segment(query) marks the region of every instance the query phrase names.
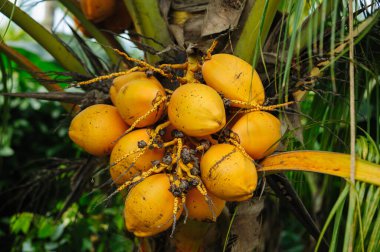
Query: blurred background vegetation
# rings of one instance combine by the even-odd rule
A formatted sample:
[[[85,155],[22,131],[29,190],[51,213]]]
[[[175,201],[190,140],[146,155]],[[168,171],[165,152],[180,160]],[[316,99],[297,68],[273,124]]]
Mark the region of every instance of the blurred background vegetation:
[[[87,156],[71,142],[67,136],[67,132],[71,117],[59,102],[25,98],[13,98],[0,96],[1,115],[0,136],[0,197],[1,201],[0,212],[0,241],[3,251],[133,251],[133,241],[126,236],[122,214],[123,204],[121,197],[115,197],[111,205],[95,207],[107,193],[98,191],[90,195],[83,195],[59,217],[72,186],[72,178],[79,166],[83,165],[83,156]],[[34,40],[4,16],[0,16],[0,30],[1,40],[31,61],[43,72],[52,73],[51,77],[66,71],[61,65]],[[2,93],[47,92],[45,88],[29,73],[0,51],[0,88]],[[56,2],[52,2],[55,7],[50,29],[56,31],[57,36],[69,44],[74,51],[80,51],[80,45],[74,42],[66,21],[73,25],[73,21]],[[24,10],[34,18],[44,23],[49,16],[43,17],[48,4],[38,1],[18,1]],[[128,46],[135,57],[141,57],[141,50]],[[96,42],[86,39],[94,51],[99,51],[99,46]],[[98,56],[104,57],[102,50]]]

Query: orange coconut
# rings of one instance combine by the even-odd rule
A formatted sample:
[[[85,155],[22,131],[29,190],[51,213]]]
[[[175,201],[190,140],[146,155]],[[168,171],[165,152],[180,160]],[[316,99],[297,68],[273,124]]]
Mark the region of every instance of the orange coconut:
[[[147,237],[155,235],[166,230],[172,226],[174,220],[173,213],[175,196],[169,191],[170,185],[169,176],[166,174],[157,174],[149,177],[144,180],[131,189],[126,198],[124,211],[125,223],[128,230],[138,237]],[[176,218],[178,219],[182,212],[182,207],[179,201]]]
[[[122,117],[127,124],[131,125],[139,118],[143,116],[154,107],[155,102],[166,97],[165,91],[161,84],[154,78],[141,78],[139,79],[135,79],[129,82],[128,81],[128,85],[124,85],[119,91],[116,98],[116,105]],[[149,115],[144,119],[137,124],[137,127],[143,127],[151,125],[158,121],[161,117],[164,111],[165,105],[164,107],[165,102],[159,106],[156,111],[155,111]]]
[[[80,0],[80,6],[82,11],[87,19],[94,22],[99,22],[103,20],[112,15],[115,9],[116,4],[116,0]]]
[[[100,27],[107,30],[111,31],[115,33],[120,33],[124,32],[124,30],[131,28],[132,24],[132,20],[130,15],[125,5],[124,1],[118,0],[117,2],[116,0],[116,5],[115,10],[112,15],[104,20],[100,23]]]
[[[224,105],[222,100],[216,91],[207,85],[190,83],[181,86],[174,91],[171,97],[168,109],[169,120],[174,127],[188,135],[197,137],[212,134],[217,132],[224,127],[226,120]]]
[[[204,222],[200,222],[195,220],[188,219],[185,223],[180,221],[176,224],[175,231],[173,239],[175,247],[173,251],[180,252],[187,252],[191,251],[196,252],[194,251],[200,252],[204,251],[205,243],[210,244],[210,240],[208,238],[211,232],[214,239],[212,240],[216,242],[217,237],[213,235],[214,233],[210,231],[210,227],[215,226],[211,223]]]
[[[124,136],[118,141],[113,150],[110,157],[110,170],[111,176],[114,182],[119,185],[123,184],[123,183],[142,172],[147,170],[152,167],[152,161],[157,160],[161,160],[164,154],[164,149],[154,149],[152,150],[148,149],[133,163],[134,159],[142,152],[136,152],[140,149],[138,145],[139,141],[149,142],[149,135],[147,129],[139,129],[131,132]],[[126,155],[130,153],[134,154]]]
[[[193,219],[199,221],[216,221],[216,219],[221,213],[225,205],[225,201],[217,197],[210,193],[208,193],[208,198],[209,202],[207,202],[205,196],[202,195],[197,188],[192,188],[194,189],[189,190],[186,196],[186,206],[188,210],[188,218]]]
[[[252,197],[257,185],[257,172],[253,161],[242,154],[235,146],[228,144],[217,144],[210,147],[210,148],[204,155],[201,160],[200,167],[201,165],[201,178],[208,191],[221,199],[228,201],[243,201]]]
[[[231,129],[238,135],[240,139],[240,143],[248,154],[254,159],[260,159],[273,153],[276,149],[278,145],[281,138],[281,124],[278,118],[269,113],[262,111],[256,111],[244,115],[235,123]]]
[[[145,78],[149,79],[144,72],[132,72],[127,74],[119,76],[114,79],[110,88],[109,93],[111,99],[114,105],[115,103],[116,105],[116,98],[119,91],[122,87],[128,83],[133,80]],[[150,77],[153,78],[155,77]]]
[[[210,86],[227,98],[232,100],[236,100],[249,103],[262,105],[264,103],[265,97],[264,89],[260,78],[256,71],[252,67],[252,66],[243,60],[233,55],[227,54],[214,54],[210,59],[205,61],[202,67],[202,73],[206,84]],[[231,106],[242,107],[247,107],[243,105],[232,103]]]
[[[120,136],[128,129],[128,125],[123,121],[116,107],[104,104],[96,104],[88,107],[75,116],[71,122],[68,133],[71,140],[81,147],[87,152],[96,156],[101,156],[109,154],[115,144],[115,140]]]

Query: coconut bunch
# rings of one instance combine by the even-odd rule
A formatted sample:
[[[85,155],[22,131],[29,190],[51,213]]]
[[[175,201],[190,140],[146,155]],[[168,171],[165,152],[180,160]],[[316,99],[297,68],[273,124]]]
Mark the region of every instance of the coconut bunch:
[[[126,190],[125,208],[124,212],[126,227],[138,237],[149,237],[160,233],[174,226],[180,216],[200,221],[215,221],[222,211],[226,202],[245,201],[252,197],[257,185],[258,178],[255,162],[274,152],[281,138],[280,121],[269,112],[288,103],[268,106],[264,106],[265,92],[259,76],[250,64],[233,55],[225,54],[211,54],[214,45],[202,59],[190,57],[186,63],[173,65],[165,64],[155,67],[141,61],[124,56],[138,65],[127,71],[114,73],[77,84],[88,85],[114,77],[109,93],[113,105],[99,104],[88,107],[75,116],[70,125],[69,135],[72,140],[90,154],[97,156],[110,155],[110,176],[118,187],[117,192]],[[166,89],[154,75],[178,84],[175,89]]]

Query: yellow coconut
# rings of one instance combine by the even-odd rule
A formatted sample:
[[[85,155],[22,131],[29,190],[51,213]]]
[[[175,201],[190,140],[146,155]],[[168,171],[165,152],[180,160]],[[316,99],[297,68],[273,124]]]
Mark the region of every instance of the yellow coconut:
[[[175,196],[169,191],[170,185],[168,174],[157,174],[149,177],[144,180],[131,189],[126,198],[124,211],[125,223],[128,230],[138,237],[147,237],[155,235],[166,230],[172,226],[174,219],[173,213]],[[179,201],[176,218],[178,219],[182,212],[181,199]]]
[[[151,162],[155,160],[161,160],[164,154],[164,149],[155,149],[151,150],[148,148],[136,161],[135,158],[141,154],[138,144],[140,141],[144,141],[147,144],[149,141],[149,135],[147,129],[139,129],[131,132],[124,136],[118,141],[113,150],[110,157],[110,170],[111,176],[113,180],[116,184],[120,185],[129,180],[133,177],[139,174],[144,171],[146,171],[152,167]]]
[[[256,71],[252,67],[252,66],[243,60],[231,54],[214,54],[210,59],[205,61],[202,67],[202,73],[206,84],[210,86],[227,98],[231,100],[236,100],[252,104],[256,104],[263,105],[265,98],[265,92],[260,78]],[[250,107],[232,102],[231,106],[242,107]]]
[[[240,139],[240,143],[249,155],[254,159],[260,159],[273,153],[276,149],[278,145],[281,138],[281,124],[278,118],[269,113],[262,111],[256,111],[244,115],[235,123],[231,129],[238,135]]]
[[[116,106],[118,109],[120,114],[127,124],[131,125],[138,119],[143,116],[147,114],[147,112],[154,108],[154,104],[161,99],[165,99],[166,95],[165,91],[161,84],[154,78],[141,78],[139,79],[135,79],[129,82],[128,81],[128,85],[124,85],[119,91],[116,98]],[[161,117],[164,111],[165,107],[163,102],[160,106],[145,118],[137,124],[137,127],[143,127],[151,125],[157,122]]]
[[[186,195],[186,206],[188,210],[188,218],[193,219],[199,221],[216,221],[216,219],[221,213],[225,205],[225,201],[217,197],[210,193],[208,193],[208,198],[209,202],[207,202],[205,196],[202,195],[197,188],[192,188]]]
[[[110,153],[115,144],[115,140],[123,134],[128,129],[128,125],[123,121],[116,107],[104,104],[96,104],[88,107],[75,116],[71,122],[68,133],[71,140],[81,147],[87,152],[96,156],[103,156]]]
[[[194,137],[209,135],[217,132],[224,127],[226,120],[224,105],[222,100],[216,91],[207,85],[190,83],[183,85],[176,89],[172,94],[168,108],[168,113],[169,119],[172,125],[179,130],[190,136],[196,136]]]
[[[201,178],[207,189],[210,192],[219,198],[228,201],[243,201],[252,197],[257,185],[257,172],[253,161],[242,154],[235,146],[228,144],[217,144],[210,147],[210,148],[204,155],[201,160]]]
[[[144,72],[133,72],[120,76],[116,77],[113,81],[111,86],[109,92],[110,97],[114,105],[115,103],[116,105],[116,98],[119,91],[123,86],[132,81],[138,79],[142,79],[144,78],[149,79]],[[154,79],[156,78],[152,77],[150,78],[154,78]]]

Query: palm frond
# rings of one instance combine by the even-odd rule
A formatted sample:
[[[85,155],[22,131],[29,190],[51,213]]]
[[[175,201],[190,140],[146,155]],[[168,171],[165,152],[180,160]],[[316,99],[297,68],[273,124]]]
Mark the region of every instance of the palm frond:
[[[42,46],[64,67],[69,71],[76,72],[86,75],[87,73],[84,68],[82,63],[72,51],[67,48],[64,44],[53,35],[45,29],[42,25],[37,22],[24,12],[18,7],[7,0],[1,6],[0,11],[24,30],[32,37]]]

